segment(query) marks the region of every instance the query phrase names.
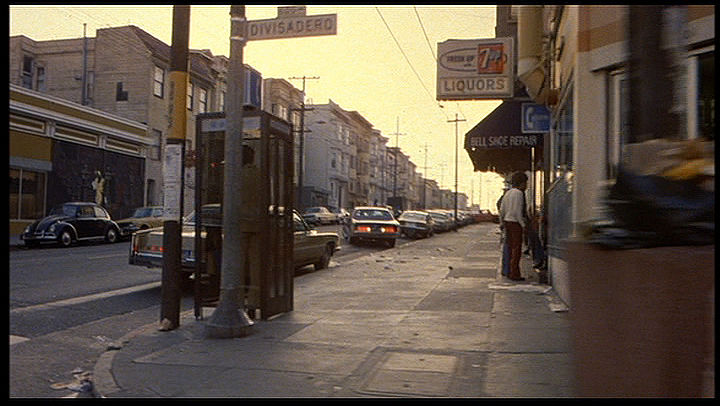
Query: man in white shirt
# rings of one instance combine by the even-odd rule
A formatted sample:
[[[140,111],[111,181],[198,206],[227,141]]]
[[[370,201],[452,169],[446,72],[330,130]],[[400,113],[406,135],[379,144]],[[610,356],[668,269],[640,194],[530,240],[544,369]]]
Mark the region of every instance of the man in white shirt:
[[[523,228],[527,226],[524,210],[525,204],[525,196],[524,192],[527,186],[527,176],[522,172],[517,172],[512,175],[511,180],[512,188],[506,192],[502,199],[500,206],[500,219],[506,231],[507,239],[510,250],[510,266],[508,278],[515,281],[521,281],[525,280],[520,273],[519,264],[521,255],[523,234]]]

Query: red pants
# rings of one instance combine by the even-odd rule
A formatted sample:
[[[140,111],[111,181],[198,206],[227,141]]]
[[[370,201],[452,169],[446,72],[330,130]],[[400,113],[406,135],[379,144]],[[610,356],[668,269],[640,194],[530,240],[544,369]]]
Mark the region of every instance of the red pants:
[[[513,279],[518,279],[522,276],[519,267],[522,249],[523,231],[521,224],[517,222],[504,222],[510,253],[510,265],[508,278]]]

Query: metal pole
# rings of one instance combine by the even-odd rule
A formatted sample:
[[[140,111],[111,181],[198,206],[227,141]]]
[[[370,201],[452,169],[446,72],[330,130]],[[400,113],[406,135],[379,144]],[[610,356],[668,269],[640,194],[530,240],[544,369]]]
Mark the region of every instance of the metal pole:
[[[302,194],[304,170],[304,135],[305,131],[304,120],[305,111],[313,110],[305,108],[305,83],[306,79],[319,79],[319,77],[308,77],[304,76],[302,77],[292,77],[289,79],[302,79],[302,94],[300,123],[299,136],[299,157],[298,190],[297,209],[301,210],[305,208],[304,202],[302,198]]]
[[[253,323],[245,313],[244,302],[238,303],[243,297],[243,286],[245,279],[245,264],[249,235],[241,230],[240,221],[242,188],[236,187],[241,183],[242,167],[241,157],[242,143],[244,80],[243,50],[246,40],[246,27],[245,6],[232,5],[230,10],[231,20],[230,49],[230,60],[228,76],[228,100],[226,112],[224,188],[223,199],[223,228],[221,280],[219,303],[206,325],[206,335],[211,338],[227,338],[242,337],[250,334]]]
[[[161,292],[161,331],[173,330],[179,326],[180,303],[182,294],[181,289],[181,222],[183,186],[184,145],[186,134],[186,100],[189,32],[190,18],[190,5],[175,5],[173,9],[173,21],[170,69],[171,99],[170,114],[171,120],[164,158],[164,205],[165,213],[170,219],[163,222],[163,262]]]
[[[448,122],[455,122],[455,185],[454,208],[454,216],[456,225],[457,225],[458,217],[457,213],[458,211],[458,126],[457,122],[466,121],[465,119],[458,119],[458,113],[455,113],[455,120],[448,120]],[[457,231],[457,226],[454,230]]]
[[[399,133],[399,117],[397,117],[396,122],[396,133],[390,135],[395,135],[396,139],[396,144],[394,154],[394,165],[393,188],[393,198],[396,199],[397,197],[397,168],[398,164],[399,142],[399,135],[406,135],[403,133]]]

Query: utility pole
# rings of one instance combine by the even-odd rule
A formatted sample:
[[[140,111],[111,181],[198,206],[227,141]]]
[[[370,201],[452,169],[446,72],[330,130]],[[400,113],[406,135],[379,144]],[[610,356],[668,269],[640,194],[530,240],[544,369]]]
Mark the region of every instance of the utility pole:
[[[225,154],[223,205],[223,232],[220,296],[218,305],[207,323],[206,332],[210,338],[228,338],[243,337],[250,334],[253,323],[245,312],[244,303],[237,303],[242,297],[245,276],[245,265],[249,234],[243,231],[240,223],[241,211],[241,194],[246,192],[236,186],[241,184],[242,166],[241,158],[243,131],[244,68],[243,63],[243,50],[246,40],[247,23],[244,5],[231,5],[230,61],[228,75],[228,97],[226,109]]]
[[[427,209],[427,204],[426,199],[427,201],[426,191],[426,187],[427,167],[428,169],[427,162],[427,155],[428,145],[426,142],[423,147],[424,147],[424,156],[423,177],[423,198],[422,202],[423,206],[423,209]]]
[[[457,224],[458,216],[457,214],[458,210],[458,124],[456,123],[467,121],[464,119],[458,119],[458,113],[455,113],[455,120],[448,120],[448,122],[455,122],[455,185],[454,208],[454,215],[456,224]],[[457,231],[457,228],[454,229]]]
[[[395,135],[396,139],[396,147],[394,155],[394,165],[393,188],[393,198],[397,198],[397,168],[398,164],[399,146],[399,135],[407,135],[404,133],[399,133],[399,117],[397,117],[396,124],[396,132],[389,135]]]
[[[297,79],[302,79],[302,96],[301,107],[299,110],[301,113],[300,119],[299,140],[299,153],[298,188],[297,205],[300,210],[304,209],[304,203],[302,199],[302,195],[304,171],[304,134],[306,131],[304,125],[304,119],[305,111],[312,111],[312,108],[306,110],[305,103],[305,93],[306,79],[316,80],[320,78],[317,76],[309,77],[303,76],[301,77],[291,77],[290,80]]]
[[[173,330],[179,326],[179,319],[181,296],[181,241],[180,224],[182,216],[184,184],[184,147],[186,135],[186,91],[188,79],[188,52],[190,17],[190,5],[185,5],[173,5],[172,38],[170,69],[170,115],[171,121],[165,150],[163,166],[164,186],[164,213],[170,219],[163,222],[163,260],[161,294],[161,331]]]

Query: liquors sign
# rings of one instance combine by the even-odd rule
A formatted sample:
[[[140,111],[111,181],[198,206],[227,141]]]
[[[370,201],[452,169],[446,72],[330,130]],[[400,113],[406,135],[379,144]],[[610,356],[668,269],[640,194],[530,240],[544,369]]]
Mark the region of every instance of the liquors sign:
[[[491,39],[459,40],[448,40],[438,44],[437,85],[436,100],[500,99],[513,97],[513,86],[514,82],[513,71],[513,38],[493,38]]]

